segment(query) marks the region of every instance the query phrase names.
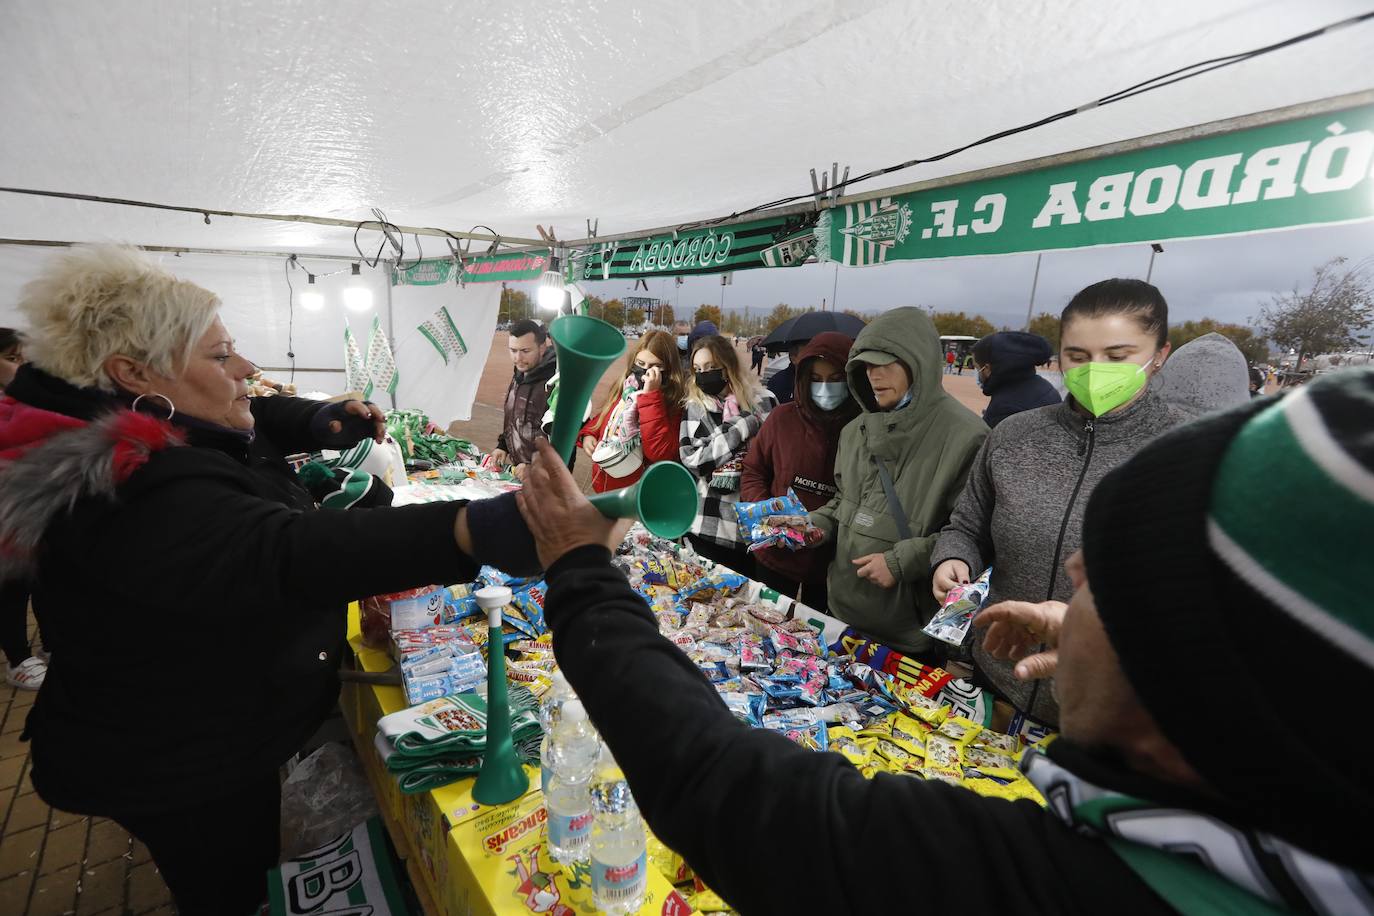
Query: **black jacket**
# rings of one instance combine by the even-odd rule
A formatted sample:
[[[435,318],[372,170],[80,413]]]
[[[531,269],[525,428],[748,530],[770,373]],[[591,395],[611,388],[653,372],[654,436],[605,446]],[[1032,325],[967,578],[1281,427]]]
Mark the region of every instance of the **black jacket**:
[[[1015,331],[1003,331],[986,336],[975,343],[972,354],[978,365],[990,365],[989,376],[982,389],[991,399],[983,414],[984,421],[993,429],[1003,420],[1017,413],[1058,403],[1062,400],[1053,385],[1036,373],[1035,367],[1047,362],[1052,357],[1052,349],[1048,341],[1038,335]]]
[[[35,789],[46,802],[61,809],[95,815],[161,812],[215,798],[279,766],[311,735],[338,698],[337,666],[344,642],[347,600],[411,587],[473,578],[477,565],[459,552],[452,533],[459,503],[398,508],[317,510],[281,455],[315,448],[309,429],[317,402],[278,397],[253,401],[256,435],[252,442],[231,432],[201,427],[185,430],[189,446],[158,450],[108,498],[87,497],[47,526],[37,556],[34,605],[53,659],[28,721]],[[33,372],[25,385],[11,387],[7,394],[32,407],[92,421],[115,405],[106,397]]]
[[[989,426],[994,428],[1003,420],[1012,415],[1040,407],[1059,403],[1062,398],[1051,383],[1036,373],[1034,367],[1016,367],[1000,372],[994,367],[983,389],[991,398],[982,416]]]
[[[775,373],[768,381],[767,388],[777,397],[779,405],[792,402],[795,397],[795,388],[796,368],[790,362],[789,365]]]
[[[742,725],[728,711],[708,681],[679,649],[659,634],[655,618],[600,547],[583,547],[569,553],[549,569],[546,611],[559,664],[624,771],[649,826],[664,843],[679,852],[710,887],[743,913],[883,913],[905,900],[920,911],[1013,914],[1160,914],[1173,912],[1102,842],[1075,833],[1033,802],[982,798],[967,790],[908,777],[884,774],[868,781],[842,755],[804,750],[779,734]]]

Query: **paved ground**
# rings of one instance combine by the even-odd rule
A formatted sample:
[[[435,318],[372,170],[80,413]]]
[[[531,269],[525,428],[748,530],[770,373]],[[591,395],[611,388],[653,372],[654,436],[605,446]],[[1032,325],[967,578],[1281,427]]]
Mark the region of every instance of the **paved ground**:
[[[46,807],[34,792],[29,775],[28,744],[17,740],[36,693],[13,689],[0,680],[0,914],[55,916],[62,914],[173,914],[170,896],[145,848],[110,820],[79,817]]]
[[[46,807],[34,792],[29,777],[28,745],[17,740],[35,693],[15,690],[0,681],[0,915],[58,916],[62,914],[172,914],[169,895],[144,847],[109,820],[78,817]],[[470,422],[454,424],[450,432],[472,440],[488,452],[493,448],[501,428],[503,398],[512,373],[504,334],[498,334],[492,345]],[[945,387],[971,409],[979,413],[986,402],[969,374],[943,377]],[[607,370],[594,398],[597,403],[623,370],[623,360]],[[580,455],[575,475],[586,490],[590,485],[590,460]]]

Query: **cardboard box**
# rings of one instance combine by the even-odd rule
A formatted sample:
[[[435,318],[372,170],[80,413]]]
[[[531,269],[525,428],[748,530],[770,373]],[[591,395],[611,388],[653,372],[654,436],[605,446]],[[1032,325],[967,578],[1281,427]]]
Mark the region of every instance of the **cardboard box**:
[[[552,860],[547,849],[546,811],[539,787],[538,770],[530,767],[532,788],[524,797],[506,806],[479,806],[471,800],[472,779],[429,793],[436,804],[442,805],[446,823],[451,827],[447,833],[448,869],[437,895],[440,908],[449,916],[527,916],[532,913],[567,916],[600,912],[593,906],[589,865],[569,869]],[[647,863],[647,898],[638,913],[647,916],[688,916],[693,910],[651,863]]]

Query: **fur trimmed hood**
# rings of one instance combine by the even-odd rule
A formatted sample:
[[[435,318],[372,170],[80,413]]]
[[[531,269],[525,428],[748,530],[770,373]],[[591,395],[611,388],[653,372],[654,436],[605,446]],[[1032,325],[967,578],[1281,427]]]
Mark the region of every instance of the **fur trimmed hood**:
[[[92,422],[33,407],[8,397],[0,399],[0,582],[31,575],[37,548],[56,517],[71,511],[80,499],[94,497],[113,500],[117,489],[157,451],[186,444],[182,433],[166,422],[151,416],[123,409],[113,411]]]

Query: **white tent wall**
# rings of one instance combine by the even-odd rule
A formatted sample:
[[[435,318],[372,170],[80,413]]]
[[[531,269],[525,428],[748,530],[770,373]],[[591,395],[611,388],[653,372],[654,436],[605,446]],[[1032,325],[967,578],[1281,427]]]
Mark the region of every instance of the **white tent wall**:
[[[359,313],[343,308],[343,290],[352,280],[349,262],[302,259],[303,270],[290,270],[292,290],[287,287],[287,259],[198,254],[148,254],[166,269],[217,294],[223,303],[221,316],[241,353],[270,370],[266,374],[280,382],[293,381],[287,352],[295,352],[294,381],[300,391],[344,392],[344,322],[346,318],[363,349],[374,317],[379,316],[392,344],[399,372],[396,405],[422,409],[439,425],[468,418],[495,326],[500,294],[500,284],[471,284],[464,290],[450,284],[442,287],[391,287],[385,263],[374,270],[362,265],[360,280],[373,294],[373,307]],[[25,320],[15,307],[23,286],[65,249],[0,245],[0,325],[25,328]],[[447,367],[434,348],[415,328],[443,304],[472,350],[467,356]],[[301,307],[298,296],[307,285],[306,270],[321,276],[314,287],[325,296],[325,308],[314,312]],[[392,406],[385,392],[376,392],[373,399],[386,408]]]

